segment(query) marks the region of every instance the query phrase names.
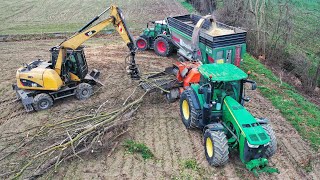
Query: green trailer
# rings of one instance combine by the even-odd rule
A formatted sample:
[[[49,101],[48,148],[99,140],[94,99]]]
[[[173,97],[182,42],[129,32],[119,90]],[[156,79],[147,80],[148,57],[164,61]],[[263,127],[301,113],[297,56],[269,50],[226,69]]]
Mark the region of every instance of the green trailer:
[[[167,21],[168,27],[170,31],[170,35],[172,42],[178,49],[178,54],[187,59],[193,61],[200,61],[204,64],[213,63],[230,63],[235,65],[239,67],[244,55],[246,51],[246,31],[239,28],[233,27],[216,21],[213,16],[210,15],[202,17],[194,14],[188,14],[188,15],[169,17],[168,16]],[[215,31],[216,28],[221,33],[212,34],[210,33]]]

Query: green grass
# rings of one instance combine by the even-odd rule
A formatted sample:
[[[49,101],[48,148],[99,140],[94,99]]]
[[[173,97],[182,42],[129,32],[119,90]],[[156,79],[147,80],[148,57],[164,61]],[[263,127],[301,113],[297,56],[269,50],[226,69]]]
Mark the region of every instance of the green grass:
[[[149,159],[154,157],[153,153],[151,151],[145,144],[136,142],[132,140],[126,140],[123,145],[125,147],[126,151],[127,152],[131,154],[137,153],[141,155],[144,160]]]
[[[154,20],[161,20],[170,15],[177,15],[180,11],[180,7],[172,6],[171,4],[171,0],[132,0],[128,1],[124,0],[88,0],[84,1],[80,0],[64,1],[31,0],[26,1],[20,0],[2,0],[0,4],[0,20],[1,24],[0,29],[0,35],[21,34],[34,34],[41,33],[64,32],[74,32],[79,29],[97,15],[112,4],[117,5],[122,11],[125,17],[127,23],[130,29],[140,29],[145,28],[147,22]],[[101,17],[101,20],[109,16],[109,12]],[[108,26],[113,29],[112,25]]]
[[[249,70],[252,71],[251,79],[257,81],[259,91],[261,92],[263,96],[270,100],[275,108],[279,109],[281,113],[297,130],[301,136],[309,141],[314,149],[318,150],[320,146],[320,108],[316,105],[310,102],[297,92],[294,87],[286,83],[280,81],[280,80],[272,71],[268,69],[262,64],[259,61],[246,54],[242,68],[247,71]]]
[[[197,171],[200,169],[198,164],[196,160],[194,159],[186,159],[188,160],[184,160],[182,163],[183,168],[189,169]]]
[[[184,8],[190,13],[192,13],[196,12],[195,8],[189,3],[184,0],[179,0],[179,1]]]

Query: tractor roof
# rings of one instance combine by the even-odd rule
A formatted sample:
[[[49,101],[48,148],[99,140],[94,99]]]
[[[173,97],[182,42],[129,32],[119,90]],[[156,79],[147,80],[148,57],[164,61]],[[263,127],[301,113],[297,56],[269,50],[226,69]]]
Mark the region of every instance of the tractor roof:
[[[202,65],[198,68],[200,73],[205,77],[203,78],[209,79],[210,75],[212,76],[212,80],[215,81],[234,81],[244,79],[245,79],[249,76],[247,74],[237,67],[235,65],[226,63],[222,64],[218,64],[214,63],[216,64],[206,64]]]

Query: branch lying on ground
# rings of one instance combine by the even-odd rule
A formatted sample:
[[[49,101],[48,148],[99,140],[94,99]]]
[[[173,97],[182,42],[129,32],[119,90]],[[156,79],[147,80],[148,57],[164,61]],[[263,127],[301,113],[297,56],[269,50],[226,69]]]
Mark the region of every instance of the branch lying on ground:
[[[27,131],[15,133],[18,136],[22,136],[26,133],[28,133],[27,137],[23,137],[23,140],[17,142],[15,147],[1,157],[2,161],[1,166],[6,166],[5,161],[11,164],[10,157],[15,154],[19,155],[26,151],[25,146],[30,145],[32,147],[39,149],[39,145],[32,145],[33,142],[38,141],[53,142],[38,151],[36,150],[31,151],[31,152],[39,152],[29,156],[27,162],[16,163],[16,168],[5,170],[10,173],[2,173],[2,178],[10,177],[14,179],[21,177],[26,178],[36,178],[42,175],[52,168],[57,168],[61,163],[74,157],[82,158],[79,155],[84,153],[93,152],[100,148],[109,149],[111,154],[118,143],[117,139],[126,132],[133,118],[132,117],[139,107],[143,100],[143,97],[148,93],[144,93],[141,97],[130,103],[112,112],[107,113],[105,112],[99,113],[100,108],[93,114],[60,121],[56,123],[34,128],[31,134]],[[11,134],[6,137],[1,137],[1,139],[11,138],[12,142],[15,138],[14,134]],[[29,148],[26,150],[30,152]]]

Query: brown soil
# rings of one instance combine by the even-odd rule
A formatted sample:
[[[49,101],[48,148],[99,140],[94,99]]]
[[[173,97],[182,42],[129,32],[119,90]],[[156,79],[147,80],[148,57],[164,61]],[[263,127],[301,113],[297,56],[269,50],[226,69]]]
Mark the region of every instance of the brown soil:
[[[195,179],[256,179],[253,174],[247,171],[239,159],[237,153],[231,153],[229,163],[224,167],[218,168],[209,166],[205,158],[202,142],[202,135],[200,131],[188,130],[184,127],[180,119],[178,102],[169,105],[161,94],[156,92],[148,95],[140,108],[128,133],[123,139],[131,139],[146,144],[154,154],[155,158],[148,160],[144,160],[137,154],[128,154],[122,146],[118,146],[109,158],[109,152],[102,151],[83,156],[83,160],[77,159],[64,163],[56,172],[52,172],[48,176],[54,179],[168,179],[174,178],[185,179],[190,178]],[[36,113],[25,113],[20,102],[13,102],[14,93],[11,89],[11,84],[15,82],[15,71],[22,62],[28,62],[36,57],[48,60],[49,55],[48,48],[57,43],[61,40],[48,40],[0,43],[2,79],[0,83],[0,100],[1,104],[0,127],[0,133],[14,132],[37,125],[55,122],[67,117],[88,113],[95,110],[102,102],[107,102],[104,109],[108,110],[123,103],[126,98],[130,95],[137,83],[129,79],[125,74],[124,59],[128,51],[124,43],[118,43],[116,38],[105,40],[94,40],[89,42],[85,51],[89,67],[98,69],[102,71],[101,80],[106,86],[87,101],[78,101],[74,98],[70,98],[59,101],[50,110]],[[270,175],[263,174],[258,177],[262,179],[320,179],[320,166],[319,157],[301,137],[293,127],[283,118],[278,110],[274,108],[268,100],[261,96],[259,92],[249,91],[252,101],[245,106],[257,117],[265,117],[269,118],[278,138],[278,151],[270,160],[271,164],[278,168],[281,173]],[[175,57],[165,58],[159,57],[150,51],[137,53],[137,60],[143,72],[160,71],[171,64]],[[183,161],[194,158],[199,164],[199,168],[195,170],[183,168]],[[5,152],[0,152],[1,157]]]

